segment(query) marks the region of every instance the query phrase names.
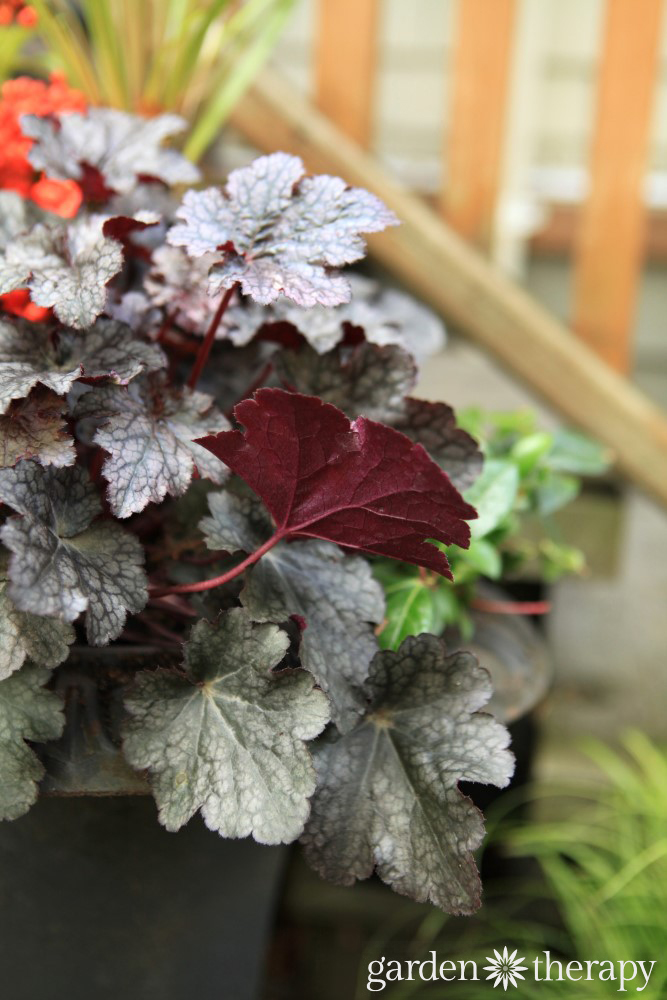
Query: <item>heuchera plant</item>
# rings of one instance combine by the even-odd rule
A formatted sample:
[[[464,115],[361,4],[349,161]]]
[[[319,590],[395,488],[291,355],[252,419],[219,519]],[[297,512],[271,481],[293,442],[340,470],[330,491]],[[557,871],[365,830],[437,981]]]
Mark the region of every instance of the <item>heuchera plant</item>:
[[[436,635],[408,636],[398,649],[379,650],[376,633],[385,619],[384,594],[371,569],[378,557],[450,577],[445,546],[468,547],[475,510],[461,495],[481,471],[481,455],[448,406],[410,398],[417,367],[405,344],[415,339],[404,298],[363,287],[356,306],[341,268],[364,255],[363,237],[398,222],[377,198],[334,177],[306,175],[300,159],[279,152],[233,172],[224,188],[175,190],[198,181],[197,169],[164,141],[185,127],[173,114],[145,120],[118,111],[47,108],[19,119],[30,173],[27,186],[0,192],[0,295],[20,295],[44,312],[36,323],[6,312],[0,323],[0,491],[4,556],[0,598],[0,818],[18,817],[35,801],[49,747],[64,729],[60,677],[70,649],[114,644],[121,665],[138,643],[155,654],[149,668],[121,677],[125,707],[119,742],[128,765],[148,776],[163,825],[175,831],[199,811],[212,831],[271,844],[301,839],[316,871],[345,885],[376,871],[397,891],[467,914],[479,904],[479,882],[472,854],[483,836],[482,817],[456,786],[460,780],[506,785],[513,769],[506,730],[480,710],[491,695],[488,674],[465,652],[449,653]],[[42,177],[80,198],[75,213],[46,211],[33,193]]]

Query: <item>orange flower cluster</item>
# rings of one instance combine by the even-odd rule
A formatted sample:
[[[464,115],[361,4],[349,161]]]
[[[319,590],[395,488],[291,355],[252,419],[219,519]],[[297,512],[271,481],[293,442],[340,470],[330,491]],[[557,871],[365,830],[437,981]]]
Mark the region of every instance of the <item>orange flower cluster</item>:
[[[0,90],[0,188],[13,190],[30,199],[44,209],[68,218],[75,216],[81,203],[81,190],[76,182],[68,180],[63,181],[50,179],[43,176],[36,178],[34,169],[26,158],[33,141],[22,134],[19,121],[21,115],[26,114],[45,116],[58,111],[82,111],[86,109],[85,97],[80,92],[70,89],[62,75],[53,74],[49,82],[23,77],[7,81]]]
[[[20,126],[20,115],[27,114],[45,116],[58,111],[83,111],[87,108],[84,94],[70,88],[62,75],[53,74],[48,82],[22,77],[5,82],[0,91],[0,189],[13,190],[48,211],[69,219],[77,213],[82,200],[82,190],[75,181],[51,179],[43,175],[37,176],[27,157],[33,141],[23,135]],[[44,318],[50,311],[31,304],[28,291],[19,290],[0,297],[0,308],[34,321]],[[0,1],[0,15],[7,4]]]
[[[13,24],[17,24],[23,27],[30,28],[36,25],[38,18],[36,11],[22,0],[0,0],[0,26],[7,26]]]

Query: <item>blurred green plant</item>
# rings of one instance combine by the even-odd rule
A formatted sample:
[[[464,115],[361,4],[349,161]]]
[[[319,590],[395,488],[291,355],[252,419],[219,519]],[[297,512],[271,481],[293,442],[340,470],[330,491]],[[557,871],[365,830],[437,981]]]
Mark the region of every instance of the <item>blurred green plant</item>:
[[[386,624],[378,637],[382,648],[396,649],[406,636],[423,632],[440,633],[447,625],[456,625],[467,640],[475,629],[468,610],[475,599],[476,583],[482,578],[496,580],[514,575],[530,563],[541,578],[550,583],[567,574],[581,574],[586,567],[583,552],[560,541],[552,515],[575,499],[582,488],[581,476],[598,476],[607,469],[610,456],[606,450],[582,434],[569,430],[543,431],[538,428],[535,415],[528,410],[492,413],[477,408],[460,411],[456,422],[478,440],[485,456],[483,472],[463,495],[478,510],[478,518],[471,523],[471,545],[466,551],[455,546],[444,547],[452,568],[455,584],[425,571],[386,561],[376,562],[375,575],[384,587],[387,601]],[[537,541],[526,530],[529,525],[539,527]]]
[[[28,40],[34,33],[34,28],[11,23],[6,25],[0,24],[0,83],[7,79],[19,61],[20,55]]]
[[[549,949],[553,958],[578,961],[597,960],[655,961],[650,980],[642,995],[658,999],[667,996],[667,966],[662,958],[667,950],[667,751],[636,730],[625,735],[620,751],[593,740],[586,745],[587,754],[597,766],[595,776],[559,790],[535,789],[530,793],[533,803],[539,798],[558,819],[519,823],[506,816],[518,798],[510,792],[488,813],[489,833],[485,848],[494,845],[510,855],[536,859],[544,877],[542,881],[512,879],[511,884],[491,887],[482,910],[473,918],[453,918],[431,910],[406,940],[405,923],[383,927],[369,943],[360,969],[358,996],[364,996],[368,962],[382,954],[423,960],[435,948],[439,961],[473,959],[483,966],[492,948],[517,947],[531,969],[533,959]],[[480,982],[414,982],[401,981],[382,993],[390,1000],[480,997]],[[517,994],[527,998],[575,996],[572,981],[535,982],[527,975]],[[577,996],[600,1000],[618,988],[614,983],[592,979],[581,984]]]
[[[82,0],[78,5],[65,0],[36,0],[32,5],[38,16],[37,36],[46,44],[37,60],[43,69],[64,71],[70,85],[82,91],[90,103],[149,115],[167,111],[183,114],[192,125],[183,151],[192,159],[199,159],[217,135],[234,106],[259,69],[274,45],[296,0],[106,0]]]

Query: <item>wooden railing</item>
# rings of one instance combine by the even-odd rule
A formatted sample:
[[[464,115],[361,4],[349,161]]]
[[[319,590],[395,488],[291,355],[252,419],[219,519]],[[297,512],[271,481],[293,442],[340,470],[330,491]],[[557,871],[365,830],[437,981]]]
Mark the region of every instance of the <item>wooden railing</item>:
[[[584,341],[616,370],[627,373],[631,362],[631,339],[642,257],[646,210],[642,190],[646,172],[652,114],[657,86],[661,20],[665,13],[665,0],[604,0],[604,29],[601,36],[589,167],[589,192],[579,216],[575,242],[575,268],[572,325]],[[489,246],[500,190],[500,177],[519,4],[518,0],[458,0],[455,12],[454,56],[449,89],[448,127],[440,205],[445,218],[461,235],[483,249]],[[316,56],[316,103],[336,125],[365,148],[369,147],[378,53],[378,25],[383,0],[318,0]]]
[[[617,371],[627,365],[631,313],[639,271],[644,207],[638,183],[646,152],[651,83],[655,66],[655,37],[662,0],[609,0],[592,168],[594,185],[586,203],[577,258],[577,334],[565,326],[484,258],[473,243],[484,249],[498,195],[498,175],[510,44],[514,27],[516,0],[458,0],[460,47],[455,63],[451,141],[457,144],[438,212],[406,190],[365,150],[369,143],[376,49],[375,34],[380,0],[319,0],[317,108],[282,79],[266,72],[236,109],[233,122],[258,149],[284,149],[302,156],[309,170],[339,174],[351,183],[373,190],[395,211],[404,224],[370,240],[371,251],[405,283],[525,381],[560,413],[611,447],[623,472],[667,506],[667,416]],[[642,53],[645,79],[631,83],[643,100],[641,119],[625,129],[613,120],[620,100],[612,71],[623,31],[636,58]],[[595,313],[593,291],[601,283],[609,295]],[[628,317],[628,323],[605,327],[609,317]],[[639,31],[629,10],[648,19]],[[604,208],[611,198],[615,207],[609,219]],[[619,139],[619,131],[627,132],[627,148]],[[600,347],[599,328],[604,330],[604,351]],[[611,142],[623,147],[612,153]]]

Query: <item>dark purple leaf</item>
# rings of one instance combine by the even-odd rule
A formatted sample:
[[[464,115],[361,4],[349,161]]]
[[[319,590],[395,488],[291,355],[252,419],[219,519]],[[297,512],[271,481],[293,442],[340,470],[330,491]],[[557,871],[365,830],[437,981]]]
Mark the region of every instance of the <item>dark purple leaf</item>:
[[[445,473],[429,457],[423,448],[393,429],[362,417],[351,423],[341,411],[319,399],[272,389],[262,389],[236,406],[235,417],[246,428],[203,438],[198,442],[222,460],[261,497],[275,520],[277,536],[322,538],[344,546],[417,564],[451,577],[447,558],[428,539],[468,547],[471,530],[465,521],[476,516],[474,509],[464,501]]]

